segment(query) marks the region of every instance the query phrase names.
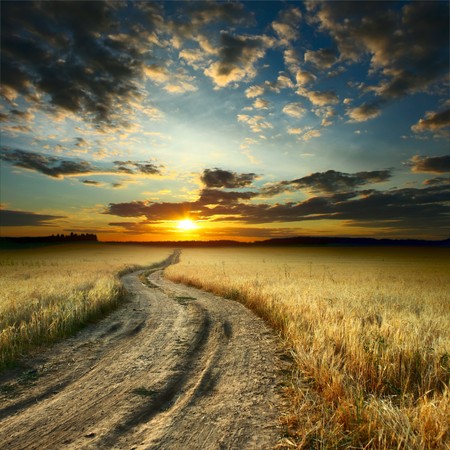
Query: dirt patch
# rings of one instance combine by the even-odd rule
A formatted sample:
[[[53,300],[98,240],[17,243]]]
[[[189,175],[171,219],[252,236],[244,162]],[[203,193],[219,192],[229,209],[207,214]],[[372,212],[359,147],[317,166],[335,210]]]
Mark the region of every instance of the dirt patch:
[[[201,449],[271,449],[281,439],[282,429],[279,424],[281,399],[278,372],[277,341],[262,320],[238,303],[165,280],[162,275],[163,266],[147,275],[149,283],[143,284],[140,271],[125,275],[122,279],[130,300],[102,321],[85,329],[76,336],[23,363],[21,368],[4,372],[0,378],[0,441],[4,449]],[[175,255],[165,263],[175,262],[179,256]]]

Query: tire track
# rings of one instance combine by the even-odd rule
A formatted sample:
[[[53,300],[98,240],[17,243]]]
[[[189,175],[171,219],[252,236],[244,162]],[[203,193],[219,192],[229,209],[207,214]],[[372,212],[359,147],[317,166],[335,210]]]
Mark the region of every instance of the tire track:
[[[35,370],[39,375],[36,381],[10,395],[4,394],[17,378],[17,373],[12,371],[2,376],[0,386],[3,398],[0,404],[0,440],[4,449],[220,449],[268,449],[275,445],[281,433],[278,423],[280,398],[276,387],[276,340],[263,322],[238,303],[164,280],[163,268],[178,261],[179,253],[175,251],[161,266],[148,276],[150,288],[138,279],[144,270],[123,276],[122,281],[129,295],[129,301],[103,321],[82,331],[76,336],[56,346],[28,363],[27,370]]]

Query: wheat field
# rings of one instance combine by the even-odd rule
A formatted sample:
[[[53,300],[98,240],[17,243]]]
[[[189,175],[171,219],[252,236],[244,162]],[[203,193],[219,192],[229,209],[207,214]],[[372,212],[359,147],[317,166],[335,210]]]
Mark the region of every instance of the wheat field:
[[[170,250],[158,248],[132,245],[78,244],[67,244],[40,248],[0,251],[0,368],[8,365],[31,350],[71,334],[87,323],[95,320],[116,306],[121,299],[122,289],[118,275],[141,266],[145,267],[163,260],[169,255]]]
[[[263,317],[280,333],[294,361],[293,369],[285,388],[291,407],[291,412],[282,419],[289,432],[282,445],[289,448],[340,448],[415,449],[450,448],[449,426],[450,410],[449,386],[450,364],[450,249],[378,248],[344,248],[194,249],[183,250],[180,264],[166,268],[166,276],[173,281],[186,283],[242,302]]]

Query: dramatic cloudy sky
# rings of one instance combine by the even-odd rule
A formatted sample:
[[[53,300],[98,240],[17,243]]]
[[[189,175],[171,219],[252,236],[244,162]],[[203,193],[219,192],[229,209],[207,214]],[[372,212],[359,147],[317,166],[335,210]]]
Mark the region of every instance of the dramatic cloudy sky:
[[[382,2],[374,1],[296,2],[292,1],[204,2],[1,1],[1,212],[1,236],[94,232],[103,240],[255,239],[299,235],[446,238],[450,235],[450,196],[449,3],[445,1]],[[192,225],[180,229],[179,220],[192,219]]]

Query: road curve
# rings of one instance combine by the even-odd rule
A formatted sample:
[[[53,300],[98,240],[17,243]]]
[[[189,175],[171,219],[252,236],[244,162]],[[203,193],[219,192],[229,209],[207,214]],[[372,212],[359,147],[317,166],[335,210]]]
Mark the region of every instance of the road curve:
[[[141,282],[143,270],[123,276],[122,281],[128,293],[128,302],[103,320],[30,360],[22,368],[5,372],[0,378],[0,440],[3,449],[203,449],[272,449],[282,436],[279,422],[281,401],[277,384],[277,342],[273,334],[261,320],[239,303],[168,281],[162,276],[165,265],[178,261],[176,252],[161,267],[153,270],[145,284]]]

